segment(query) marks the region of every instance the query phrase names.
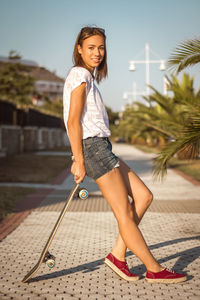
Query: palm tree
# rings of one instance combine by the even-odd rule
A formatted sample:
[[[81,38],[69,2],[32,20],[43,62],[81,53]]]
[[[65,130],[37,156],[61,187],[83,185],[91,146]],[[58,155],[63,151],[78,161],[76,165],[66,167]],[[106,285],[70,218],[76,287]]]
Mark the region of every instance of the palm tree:
[[[154,178],[158,178],[162,179],[167,172],[167,166],[170,159],[177,153],[178,157],[187,158],[197,158],[200,152],[200,89],[195,93],[193,86],[193,78],[190,78],[188,74],[184,74],[180,83],[176,77],[172,75],[172,80],[167,78],[169,84],[167,89],[172,92],[174,97],[166,99],[166,97],[160,94],[152,87],[154,94],[150,98],[151,101],[155,101],[161,106],[164,113],[157,116],[158,117],[156,123],[161,124],[160,128],[165,130],[165,135],[170,135],[173,141],[167,143],[167,144],[153,161],[154,165],[153,171],[154,175]],[[157,126],[157,130],[159,131],[159,126]]]
[[[155,88],[151,87],[154,92],[148,99],[144,97],[147,102],[151,101],[152,105],[149,107],[141,103],[136,103],[136,107],[131,107],[127,110],[125,112],[119,126],[119,133],[130,141],[132,136],[151,140],[165,141],[166,146],[165,146],[154,160],[154,166],[153,170],[154,174],[154,178],[158,177],[163,178],[167,171],[167,166],[170,159],[176,154],[180,157],[194,158],[198,157],[200,146],[200,90],[195,93],[193,86],[194,80],[189,75],[184,74],[180,83],[178,80],[173,74],[170,80],[168,77],[168,90],[172,92],[174,96],[163,95],[156,90]],[[174,140],[170,142],[169,140]]]
[[[196,93],[196,97],[193,97],[190,93],[190,97],[186,97],[189,95],[189,91],[187,91],[187,94],[182,96],[182,103],[184,107],[184,111],[188,113],[188,121],[185,125],[178,138],[173,142],[168,143],[158,156],[154,160],[154,178],[158,177],[163,178],[167,171],[167,163],[173,155],[179,152],[188,152],[188,156],[192,159],[198,157],[200,153],[200,90]],[[175,50],[172,54],[168,61],[169,68],[173,68],[176,70],[177,74],[184,69],[190,65],[194,65],[200,62],[200,41],[199,37],[194,39],[188,40],[181,43]],[[180,89],[176,85],[171,83],[170,88],[174,93],[176,97],[180,93]]]
[[[200,152],[200,105],[198,108],[198,114],[191,114],[190,119],[190,121],[185,127],[182,131],[179,138],[178,138],[173,142],[169,142],[164,148],[161,152],[154,160],[154,178],[158,178],[160,175],[160,179],[161,179],[166,175],[168,162],[179,150],[180,152],[184,151],[188,153],[191,159],[193,158],[197,158],[199,156]]]

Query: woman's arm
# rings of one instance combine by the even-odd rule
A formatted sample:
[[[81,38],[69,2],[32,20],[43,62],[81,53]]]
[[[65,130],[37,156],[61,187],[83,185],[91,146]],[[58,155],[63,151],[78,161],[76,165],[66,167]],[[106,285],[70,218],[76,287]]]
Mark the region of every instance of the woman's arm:
[[[68,133],[74,159],[71,169],[72,174],[74,174],[74,179],[76,183],[78,183],[82,182],[85,176],[86,172],[85,173],[84,159],[82,145],[82,133],[81,118],[86,99],[86,84],[85,82],[73,90],[71,94],[70,105],[69,115],[67,123],[68,131]]]

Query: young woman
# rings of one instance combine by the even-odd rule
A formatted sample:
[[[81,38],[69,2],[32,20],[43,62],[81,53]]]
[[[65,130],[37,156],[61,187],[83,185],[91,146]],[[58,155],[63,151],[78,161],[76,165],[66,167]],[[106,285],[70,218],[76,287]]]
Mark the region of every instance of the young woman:
[[[74,65],[70,71],[66,79],[64,89],[64,119],[70,142],[73,154],[73,161],[71,169],[75,182],[81,183],[86,175],[94,179],[99,187],[103,195],[111,207],[118,223],[119,233],[115,244],[111,251],[105,259],[104,262],[123,279],[131,281],[138,280],[139,276],[130,272],[126,262],[125,257],[127,247],[143,262],[147,269],[146,276],[146,280],[150,282],[161,282],[172,283],[186,281],[186,276],[163,267],[157,262],[151,253],[138,227],[138,225],[147,209],[152,202],[153,196],[151,192],[138,176],[120,159],[112,152],[112,146],[109,140],[110,132],[108,118],[100,93],[94,81],[98,83],[107,76],[107,67],[106,36],[103,29],[95,27],[83,27],[78,35],[75,43],[73,55]],[[128,196],[134,200],[131,205]]]

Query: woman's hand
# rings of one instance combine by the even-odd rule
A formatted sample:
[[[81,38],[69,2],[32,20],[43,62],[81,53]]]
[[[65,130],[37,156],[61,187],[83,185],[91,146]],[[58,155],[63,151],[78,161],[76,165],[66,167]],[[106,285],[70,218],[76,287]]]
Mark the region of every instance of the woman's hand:
[[[71,172],[74,176],[74,180],[77,184],[82,182],[83,181],[86,174],[84,163],[85,162],[78,162],[74,161],[72,164],[71,168]]]

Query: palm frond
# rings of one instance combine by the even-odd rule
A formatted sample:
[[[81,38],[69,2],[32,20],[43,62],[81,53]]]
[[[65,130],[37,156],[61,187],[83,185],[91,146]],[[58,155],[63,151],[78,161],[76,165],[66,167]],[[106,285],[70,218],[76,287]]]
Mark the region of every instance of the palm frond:
[[[166,145],[162,150],[160,154],[153,160],[153,175],[154,179],[158,179],[162,180],[165,176],[167,173],[167,168],[168,162],[173,156],[173,155],[179,151],[187,151],[190,153],[191,159],[193,158],[197,158],[200,153],[200,115],[191,117],[190,122],[184,129],[181,136],[174,142],[171,142]]]
[[[192,39],[184,41],[177,47],[175,49],[168,61],[168,67],[171,68],[175,68],[177,72],[178,73],[188,66],[191,65],[193,65],[200,62],[200,38],[194,38],[196,39]]]

